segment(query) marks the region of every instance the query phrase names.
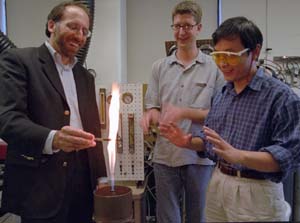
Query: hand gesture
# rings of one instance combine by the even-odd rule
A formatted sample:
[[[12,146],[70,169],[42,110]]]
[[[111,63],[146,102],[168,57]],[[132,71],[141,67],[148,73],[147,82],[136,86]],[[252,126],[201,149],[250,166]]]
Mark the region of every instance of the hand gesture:
[[[148,134],[149,133],[149,129],[151,124],[156,125],[158,125],[160,117],[160,111],[156,109],[152,108],[154,109],[150,109],[145,112],[144,113],[142,118],[140,122],[140,125],[143,130],[144,134]]]
[[[162,110],[160,120],[160,122],[169,123],[176,123],[184,119],[184,109],[180,107],[175,106],[169,103],[165,103],[164,105],[163,103]]]
[[[185,134],[176,124],[172,123],[160,123],[159,127],[160,131],[160,135],[168,139],[170,142],[179,147],[189,147],[191,143],[192,137],[192,135],[190,134]]]
[[[52,145],[54,150],[58,149],[62,150],[66,152],[71,152],[75,150],[79,150],[84,149],[91,147],[95,147],[96,143],[94,140],[95,138],[93,134],[86,132],[80,129],[77,129],[73,127],[69,126],[64,126],[61,130],[57,131],[54,136]]]
[[[217,133],[213,130],[205,126],[203,127],[206,137],[207,141],[208,141],[214,145],[213,150],[217,155],[221,157],[228,162],[233,164],[237,164],[240,163],[241,157],[241,150],[237,149],[232,146],[227,142]]]

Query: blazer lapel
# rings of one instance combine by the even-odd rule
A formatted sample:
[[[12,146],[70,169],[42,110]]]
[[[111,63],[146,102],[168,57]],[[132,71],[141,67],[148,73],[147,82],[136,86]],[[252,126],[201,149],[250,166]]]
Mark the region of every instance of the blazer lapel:
[[[53,86],[59,93],[66,102],[66,97],[63,88],[56,66],[50,53],[47,47],[46,47],[44,43],[39,49],[39,58],[43,65],[42,67],[43,71],[48,78],[50,82],[51,82]]]

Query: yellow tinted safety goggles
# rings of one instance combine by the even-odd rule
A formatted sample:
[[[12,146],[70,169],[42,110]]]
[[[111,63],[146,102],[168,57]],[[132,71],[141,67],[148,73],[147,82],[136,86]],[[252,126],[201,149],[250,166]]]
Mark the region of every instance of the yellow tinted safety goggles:
[[[215,51],[210,54],[217,65],[220,65],[222,62],[232,66],[234,66],[238,65],[241,61],[241,56],[248,51],[249,51],[249,48],[247,48],[239,52],[220,51]]]

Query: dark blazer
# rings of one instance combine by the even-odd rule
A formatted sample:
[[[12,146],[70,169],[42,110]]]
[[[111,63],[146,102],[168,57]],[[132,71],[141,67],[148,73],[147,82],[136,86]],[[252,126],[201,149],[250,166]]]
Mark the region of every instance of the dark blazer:
[[[69,107],[66,100],[62,84],[54,62],[46,46],[37,48],[11,49],[1,54],[0,63],[0,137],[8,143],[2,199],[2,209],[23,216],[37,218],[45,218],[53,216],[58,212],[65,194],[66,178],[71,170],[69,163],[71,162],[73,153],[66,153],[61,151],[52,155],[46,155],[42,153],[47,136],[51,130],[58,130],[65,125],[69,125],[70,117]],[[73,69],[78,98],[79,110],[84,130],[100,138],[100,125],[95,93],[94,78],[87,70],[77,63]],[[102,145],[97,143],[96,147],[87,149],[92,188],[95,188],[98,176],[106,176],[106,171]]]

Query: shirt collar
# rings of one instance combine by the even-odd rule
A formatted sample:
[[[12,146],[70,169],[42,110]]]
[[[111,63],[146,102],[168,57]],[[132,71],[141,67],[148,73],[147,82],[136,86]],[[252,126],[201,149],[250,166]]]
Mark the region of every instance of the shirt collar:
[[[265,75],[264,70],[261,68],[259,68],[249,84],[248,83],[248,87],[256,91],[260,91],[262,87],[263,81],[262,81]]]
[[[168,58],[167,56],[167,60],[168,64],[172,64],[175,63],[180,64],[180,61],[177,59],[176,54],[177,50],[175,50],[172,55],[171,54]],[[205,63],[206,61],[206,59],[204,53],[200,52],[202,51],[200,49],[199,52],[197,56],[194,60],[195,63]]]
[[[61,56],[52,46],[49,42],[50,41],[45,41],[45,44],[48,49],[50,53],[53,58],[54,61],[62,67],[66,69],[68,69],[66,68],[72,69],[78,61],[77,57],[74,57],[74,59],[72,63],[71,64],[65,65],[62,63]]]

